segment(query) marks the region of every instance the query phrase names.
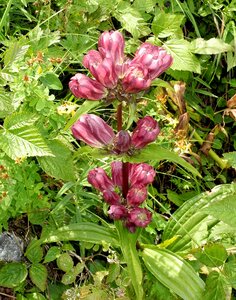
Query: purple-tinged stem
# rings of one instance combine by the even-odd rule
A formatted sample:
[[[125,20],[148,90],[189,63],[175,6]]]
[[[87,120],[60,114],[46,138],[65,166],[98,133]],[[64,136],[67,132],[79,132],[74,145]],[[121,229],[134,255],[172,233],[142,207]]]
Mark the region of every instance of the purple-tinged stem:
[[[128,178],[128,162],[123,162],[122,165],[122,175],[123,179],[122,186],[122,194],[125,199],[126,199],[126,198],[128,191],[129,187]]]
[[[117,130],[118,132],[122,130],[122,103],[120,103],[117,108]]]

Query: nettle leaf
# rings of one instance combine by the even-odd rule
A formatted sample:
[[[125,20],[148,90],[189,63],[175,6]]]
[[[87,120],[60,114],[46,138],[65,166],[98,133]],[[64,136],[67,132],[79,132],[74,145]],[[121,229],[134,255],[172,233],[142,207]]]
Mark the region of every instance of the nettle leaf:
[[[32,282],[42,291],[44,291],[46,288],[47,274],[48,276],[47,270],[45,266],[39,263],[35,263],[37,264],[32,264],[32,265],[29,270],[29,275]]]
[[[49,73],[45,74],[39,77],[39,79],[44,85],[50,89],[57,90],[62,90],[63,88],[63,86],[59,78],[53,73]]]
[[[5,119],[4,126],[5,131],[0,137],[0,146],[5,153],[10,157],[14,159],[21,157],[34,156],[51,156],[53,155],[48,147],[46,142],[37,127],[33,125],[36,121],[38,119],[35,115],[23,113],[16,113],[9,116]]]
[[[220,300],[218,299],[225,300],[230,300],[231,298],[232,289],[228,281],[224,275],[219,272],[215,271],[212,271],[207,278],[206,282],[206,286],[204,294],[204,300]]]
[[[0,285],[1,287],[14,288],[20,285],[26,278],[28,274],[26,265],[22,263],[9,263],[5,265],[0,269]]]
[[[48,141],[48,145],[53,156],[37,157],[38,161],[43,170],[49,175],[56,178],[57,179],[61,179],[67,181],[73,181],[75,178],[75,174],[73,161],[72,154],[68,147],[58,140],[51,140],[53,141]]]
[[[152,29],[154,34],[160,38],[165,38],[175,34],[179,32],[181,24],[182,24],[184,17],[184,15],[180,14],[167,14],[163,12],[159,12],[154,18],[153,22],[152,23]]]
[[[195,55],[191,52],[191,44],[187,41],[183,39],[171,39],[164,43],[163,46],[168,52],[168,53],[172,55],[174,60],[171,69],[176,70],[184,71],[188,71],[197,73],[201,74],[201,66],[199,61]]]
[[[143,260],[148,270],[163,284],[183,299],[186,300],[192,299],[197,300],[203,300],[203,293],[205,284],[201,278],[197,274],[188,262],[187,262],[181,257],[166,249],[161,249],[154,246],[148,247],[145,246],[142,255]]]
[[[225,153],[223,154],[224,158],[228,161],[228,163],[231,167],[236,168],[236,151],[232,152]]]
[[[132,34],[134,38],[139,38],[139,37],[148,35],[150,32],[150,30],[146,24],[145,21],[139,12],[133,8],[130,4],[124,1],[120,1],[115,11],[114,12],[114,17],[121,23],[123,28]]]
[[[212,38],[208,40],[204,40],[203,38],[197,38],[191,42],[192,50],[193,53],[200,54],[205,54],[209,55],[222,53],[230,51],[233,51],[233,47],[229,44],[226,43],[222,40],[218,38]]]

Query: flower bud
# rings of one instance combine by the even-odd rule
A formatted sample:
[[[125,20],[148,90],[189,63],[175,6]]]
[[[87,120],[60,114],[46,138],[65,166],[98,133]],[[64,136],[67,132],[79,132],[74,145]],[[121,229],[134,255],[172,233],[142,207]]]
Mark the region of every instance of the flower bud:
[[[131,139],[132,139],[132,144],[136,149],[140,149],[144,147],[148,144],[156,140],[157,137],[160,132],[160,128],[159,127],[158,122],[151,117],[147,116],[137,122],[137,125],[133,132]]]
[[[125,153],[130,149],[131,143],[131,138],[128,132],[123,130],[119,131],[113,141],[113,145],[114,145],[113,149],[114,153],[119,154]]]
[[[152,216],[151,212],[146,209],[147,208],[142,208],[136,207],[131,210],[128,215],[128,222],[137,226],[138,227],[146,227],[151,221]]]
[[[120,189],[121,191],[122,189],[123,181],[122,166],[124,164],[120,161],[113,161],[111,164],[112,182],[113,180],[114,185],[119,187]]]
[[[104,86],[108,88],[113,88],[117,85],[118,77],[115,70],[115,65],[113,60],[111,57],[107,57],[103,58],[101,54],[97,51],[93,50],[90,50],[86,56],[85,54],[83,61],[83,65],[90,70],[91,73],[96,79],[99,82]]]
[[[111,206],[108,212],[109,215],[112,219],[117,220],[124,218],[127,216],[127,209],[122,205],[111,205]]]
[[[90,78],[85,75],[79,73],[74,76],[71,79],[69,83],[69,87],[74,96],[78,98],[84,98],[90,100],[99,100],[103,98],[107,95],[107,91],[106,89],[102,84],[97,81]]]
[[[109,31],[111,32],[106,32],[102,33],[98,41],[98,47],[99,51],[103,56],[104,57],[111,58],[114,60],[115,64],[122,64],[124,57],[124,50],[125,42],[123,37],[121,33],[117,31]]]
[[[132,186],[128,191],[126,199],[129,206],[138,206],[144,202],[147,197],[147,188],[145,186],[141,185],[134,185],[136,186]]]
[[[151,81],[148,76],[148,69],[144,67],[140,64],[130,64],[126,72],[122,81],[122,85],[125,92],[128,93],[138,93],[150,87],[151,83]]]
[[[105,171],[101,168],[96,168],[90,171],[89,171],[87,179],[90,184],[96,189],[102,192],[106,191],[104,190],[108,190],[112,191],[114,190],[114,186],[112,181],[111,180],[107,175]]]
[[[130,186],[141,185],[145,186],[153,182],[153,181],[155,177],[155,170],[149,165],[145,163],[140,163],[138,164],[130,164],[129,173],[129,178]]]
[[[93,114],[85,114],[80,117],[80,118],[72,127],[71,129],[73,134],[76,139],[81,140],[91,146],[97,148],[101,148],[105,146],[110,144],[115,136],[115,135],[112,129],[104,120],[97,116]]]
[[[172,56],[167,53],[166,50],[161,47],[155,46],[151,44],[147,43],[143,43],[136,52],[133,60],[132,63],[138,63],[144,66],[144,67],[148,69],[149,78],[152,80],[159,76],[162,73],[171,66],[173,60]]]
[[[103,197],[106,202],[111,205],[119,205],[121,201],[120,197],[115,191],[109,190],[104,190],[103,193]]]

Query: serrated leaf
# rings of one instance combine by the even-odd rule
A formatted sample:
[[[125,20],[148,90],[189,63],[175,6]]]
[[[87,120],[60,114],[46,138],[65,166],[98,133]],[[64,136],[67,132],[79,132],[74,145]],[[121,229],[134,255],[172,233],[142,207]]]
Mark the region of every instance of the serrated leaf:
[[[26,265],[22,263],[9,263],[5,265],[0,269],[0,285],[1,287],[14,288],[20,285],[26,278],[28,273],[27,270]]]
[[[135,0],[132,6],[137,10],[143,12],[147,12],[147,13],[151,12],[154,8],[156,4],[156,0]]]
[[[175,34],[176,33],[180,30],[180,25],[182,24],[184,17],[184,15],[180,14],[169,14],[171,13],[166,14],[165,12],[159,12],[154,18],[153,22],[152,23],[152,29],[154,34],[160,38],[165,38]]]
[[[53,73],[49,73],[45,74],[39,77],[39,79],[44,85],[50,89],[57,90],[62,90],[63,88],[63,86],[59,78]]]
[[[150,29],[145,24],[145,22],[140,13],[132,7],[129,3],[124,1],[120,1],[119,4],[114,12],[114,15],[117,20],[121,23],[123,28],[132,34],[134,38],[139,38],[139,37],[148,35],[150,33]]]
[[[19,113],[15,113],[10,116],[6,117],[6,118],[4,122],[4,126],[7,130],[11,130],[18,129],[22,127],[25,127],[30,126],[35,124],[35,122],[40,118],[34,114],[22,112]]]
[[[41,239],[41,243],[48,243],[64,241],[80,241],[89,242],[93,243],[98,244],[108,243],[113,245],[117,245],[118,241],[117,235],[114,231],[107,227],[102,226],[92,223],[80,222],[82,223],[71,224],[64,226],[45,235]]]
[[[211,272],[207,278],[206,283],[206,287],[204,295],[203,300],[229,300],[231,299],[231,295],[232,289],[229,283],[225,277],[224,275],[219,272],[214,271],[212,272]]]
[[[51,153],[52,153],[53,157],[52,156],[44,157],[39,157],[37,158],[42,169],[49,175],[56,178],[57,179],[61,179],[67,181],[73,181],[75,178],[75,174],[73,160],[71,152],[63,143],[58,140],[52,140],[47,143]]]
[[[208,54],[206,55],[218,54],[230,51],[233,51],[233,47],[222,40],[218,38],[212,38],[208,40],[204,40],[203,38],[197,38],[191,42],[192,50],[193,53],[200,54]]]
[[[22,42],[18,41],[14,41],[16,42],[12,42],[9,49],[6,50],[4,57],[4,62],[5,66],[9,65],[18,60],[24,57],[24,56],[28,50],[29,46],[30,45],[22,45]]]
[[[236,168],[236,151],[234,151],[232,152],[224,153],[223,155],[226,160],[227,160],[229,165],[234,168]]]
[[[191,165],[182,158],[176,153],[167,149],[164,148],[156,144],[151,144],[145,148],[139,153],[141,154],[136,155],[130,159],[128,160],[134,162],[138,162],[151,161],[149,160],[156,161],[167,160],[171,162],[175,163],[181,166],[187,170],[194,175],[201,177],[200,173]]]
[[[73,268],[74,264],[73,259],[71,257],[68,253],[64,253],[60,255],[57,259],[57,264],[58,268],[65,272],[68,272]]]
[[[31,281],[42,291],[44,291],[46,288],[47,274],[48,276],[47,270],[45,266],[39,263],[35,264],[32,264],[31,268],[30,266],[29,274]]]
[[[14,108],[12,104],[12,100],[9,94],[5,93],[1,88],[0,91],[0,118],[3,118],[10,114],[14,111]]]
[[[38,263],[42,260],[43,256],[43,251],[42,247],[38,244],[38,240],[32,240],[28,246],[26,250],[25,255],[32,263]]]
[[[52,261],[56,259],[60,256],[61,252],[61,249],[59,247],[55,246],[54,246],[50,248],[47,253],[44,259],[43,263],[47,263]]]
[[[193,299],[196,300],[202,300],[203,293],[205,284],[200,278],[191,266],[181,257],[165,249],[160,249],[156,247],[155,248],[151,247],[150,248],[145,246],[145,247],[142,253],[143,260],[147,268],[158,280],[172,291],[181,297],[182,299],[187,300]]]
[[[163,44],[163,46],[173,58],[173,64],[171,65],[171,69],[176,70],[184,71],[188,71],[197,73],[201,74],[201,66],[199,61],[195,55],[191,52],[191,44],[187,41],[183,39],[171,39],[173,40],[169,40]]]
[[[231,286],[235,289],[236,289],[236,278],[235,273],[236,275],[236,261],[233,260],[233,261],[226,262],[224,266],[224,273],[227,279],[230,283]]]
[[[72,271],[67,273],[63,275],[61,281],[64,285],[68,285],[73,283],[73,281],[74,283],[76,279],[76,275],[73,273],[73,269]]]
[[[210,244],[205,246],[203,252],[199,254],[201,255],[196,255],[197,259],[202,263],[207,266],[211,267],[215,267],[223,265],[228,256],[227,252],[223,245],[219,244]]]

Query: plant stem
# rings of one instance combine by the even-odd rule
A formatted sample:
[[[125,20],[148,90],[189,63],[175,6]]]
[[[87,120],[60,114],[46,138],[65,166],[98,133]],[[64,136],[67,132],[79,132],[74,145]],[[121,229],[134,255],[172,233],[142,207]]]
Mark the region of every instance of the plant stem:
[[[128,191],[129,186],[128,181],[128,162],[122,162],[122,175],[123,179],[122,186],[122,194],[125,199],[126,199],[126,198]]]
[[[120,103],[117,108],[117,130],[118,132],[122,130],[122,103]]]

